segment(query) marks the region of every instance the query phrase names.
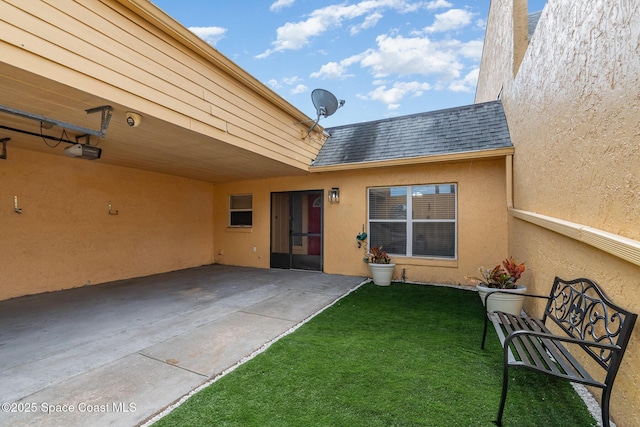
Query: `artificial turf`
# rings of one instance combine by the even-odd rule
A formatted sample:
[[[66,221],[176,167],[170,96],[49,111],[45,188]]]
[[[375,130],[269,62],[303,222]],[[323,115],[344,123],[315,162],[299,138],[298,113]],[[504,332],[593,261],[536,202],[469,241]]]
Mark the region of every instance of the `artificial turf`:
[[[370,283],[364,285],[271,346],[265,351],[196,394],[153,426],[490,426],[496,417],[502,383],[502,351],[495,333],[488,337],[485,350],[480,349],[484,310],[476,292],[448,287],[395,283],[388,287],[379,287]],[[503,426],[597,426],[596,422],[569,383],[524,370],[512,369],[506,408],[503,420]]]

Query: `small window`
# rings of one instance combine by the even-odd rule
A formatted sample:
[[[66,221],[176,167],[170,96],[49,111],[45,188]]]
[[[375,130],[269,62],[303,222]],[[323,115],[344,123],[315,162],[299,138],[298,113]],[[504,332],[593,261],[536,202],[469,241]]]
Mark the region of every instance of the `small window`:
[[[230,226],[235,227],[252,227],[252,195],[230,195]]]

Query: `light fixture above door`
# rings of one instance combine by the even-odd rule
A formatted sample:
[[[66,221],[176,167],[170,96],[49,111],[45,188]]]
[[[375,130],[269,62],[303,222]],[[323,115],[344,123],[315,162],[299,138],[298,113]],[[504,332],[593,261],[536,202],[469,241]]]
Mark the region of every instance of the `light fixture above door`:
[[[340,195],[339,188],[335,187],[330,189],[328,195],[328,199],[329,203],[339,203]]]

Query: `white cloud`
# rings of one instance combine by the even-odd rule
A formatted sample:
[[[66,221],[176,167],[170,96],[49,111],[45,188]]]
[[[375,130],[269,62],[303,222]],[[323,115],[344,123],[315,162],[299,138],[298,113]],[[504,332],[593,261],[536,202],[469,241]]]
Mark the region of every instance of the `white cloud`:
[[[210,44],[214,46],[219,41],[223,38],[227,30],[224,28],[212,26],[208,27],[189,27],[188,29],[201,38]]]
[[[367,16],[364,21],[360,24],[351,27],[350,32],[351,35],[354,35],[358,33],[363,30],[374,27],[379,21],[384,16],[380,13],[376,12]]]
[[[276,30],[276,40],[271,43],[273,47],[255,57],[260,58],[265,58],[276,52],[300,49],[308,44],[310,39],[334,28],[341,26],[343,22],[365,16],[365,21],[363,25],[373,25],[380,19],[378,15],[384,10],[392,9],[404,12],[416,6],[403,0],[363,0],[356,4],[349,5],[341,4],[328,6],[315,10],[309,14],[306,20],[294,23],[288,22]]]
[[[293,76],[291,77],[284,77],[282,80],[284,84],[288,85],[292,85],[302,80],[297,76]]]
[[[285,87],[293,87],[290,91],[290,93],[295,94],[302,93],[308,90],[308,87],[301,83],[304,80],[297,76],[293,76],[289,77],[284,77],[279,81],[276,79],[270,79],[267,83],[271,88],[276,89],[281,89]]]
[[[418,74],[423,75],[438,74],[452,79],[459,77],[463,64],[457,59],[456,50],[452,49],[444,43],[431,41],[428,37],[418,37],[406,38],[401,36],[391,37],[383,35],[377,37],[378,49],[369,51],[363,55],[360,65],[371,69],[376,78],[381,78],[391,74],[404,75]]]
[[[435,22],[430,26],[425,28],[424,31],[428,33],[443,32],[459,29],[469,25],[473,16],[471,12],[461,9],[451,9],[446,12],[435,15]]]
[[[435,0],[429,2],[426,7],[429,11],[430,10],[441,8],[445,8],[452,7],[452,4],[445,0]]]
[[[483,44],[483,40],[472,40],[465,43],[460,43],[458,50],[461,56],[470,59],[476,60],[480,60],[482,56]]]
[[[400,108],[400,101],[407,96],[412,96],[417,97],[422,95],[426,91],[431,89],[431,86],[427,83],[414,81],[412,82],[395,82],[392,87],[388,88],[384,85],[378,87],[366,95],[357,95],[361,99],[379,101],[387,105],[388,110],[394,110]]]
[[[329,79],[341,79],[354,76],[351,74],[347,74],[347,68],[355,63],[360,62],[366,53],[364,54],[358,54],[344,59],[338,63],[333,61],[323,65],[319,71],[311,73],[310,77],[314,78]]]
[[[292,88],[291,94],[298,94],[303,93],[308,91],[308,87],[303,84],[298,84],[293,90]]]
[[[448,89],[454,92],[465,92],[470,93],[474,91],[476,87],[479,74],[479,68],[475,68],[464,77],[463,79],[454,81],[449,84]]]
[[[278,0],[271,4],[270,9],[272,11],[278,11],[284,8],[292,6],[295,2],[295,0]]]
[[[468,42],[452,39],[447,39],[440,41],[433,41],[428,37],[411,37],[380,35],[376,40],[378,45],[376,49],[371,49],[344,59],[340,62],[332,61],[325,64],[317,71],[311,74],[310,77],[324,79],[342,79],[353,76],[349,71],[349,67],[354,64],[358,64],[363,68],[368,68],[376,79],[382,79],[391,76],[421,75],[426,76],[435,75],[446,81],[458,79],[465,67],[463,60],[479,61],[482,54],[482,40],[473,40]]]
[[[314,78],[327,79],[338,79],[347,77],[346,72],[346,67],[343,65],[336,62],[330,62],[323,65],[319,71],[311,73],[310,77]]]
[[[409,98],[422,96],[426,91],[443,90],[454,92],[473,92],[478,76],[477,64],[482,54],[482,40],[462,41],[444,33],[477,25],[473,12],[465,9],[451,9],[435,15],[431,25],[413,33],[403,35],[397,30],[377,36],[375,46],[343,59],[332,58],[308,75],[311,79],[342,79],[353,77],[357,71],[352,68],[358,66],[369,74],[374,83],[369,92],[358,94],[358,98],[384,103],[389,111],[397,111]],[[318,37],[344,26],[353,35],[380,22],[385,12],[392,10],[399,14],[418,8],[432,10],[452,7],[448,0],[415,1],[407,0],[360,0],[355,4],[349,5],[345,3],[332,5],[317,9],[298,22],[288,22],[277,29],[277,38],[268,49],[257,57],[266,57],[276,52],[300,49],[308,45],[314,37]],[[302,79],[296,76],[278,80],[279,84],[291,94],[298,94],[309,90]]]
[[[270,79],[267,83],[270,87],[274,89],[278,89],[282,88],[282,85],[275,79]]]

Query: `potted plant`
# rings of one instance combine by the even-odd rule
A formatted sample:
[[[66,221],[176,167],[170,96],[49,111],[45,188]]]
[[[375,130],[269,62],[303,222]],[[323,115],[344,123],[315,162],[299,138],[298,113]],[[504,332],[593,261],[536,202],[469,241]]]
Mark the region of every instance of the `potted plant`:
[[[524,298],[524,294],[527,290],[526,286],[515,284],[526,270],[524,263],[518,264],[511,256],[491,269],[480,268],[481,277],[467,277],[468,280],[475,283],[482,301],[488,312],[497,311],[501,311],[517,315],[521,314]],[[499,291],[499,292],[493,295],[486,301],[487,295]]]
[[[383,250],[382,246],[377,246],[370,249],[366,254],[364,261],[368,263],[374,283],[379,286],[389,286],[393,275],[395,264],[391,263],[391,259],[387,253]]]

